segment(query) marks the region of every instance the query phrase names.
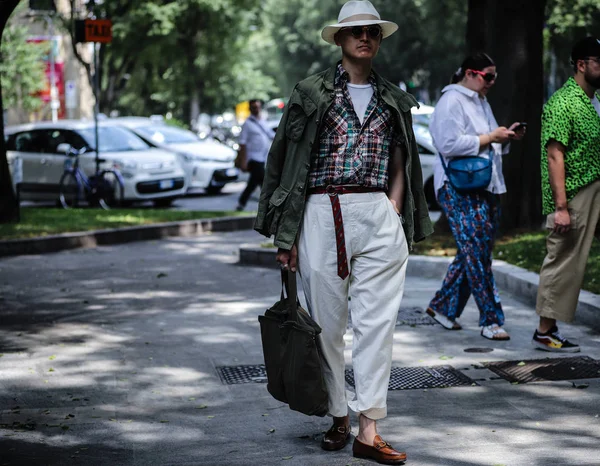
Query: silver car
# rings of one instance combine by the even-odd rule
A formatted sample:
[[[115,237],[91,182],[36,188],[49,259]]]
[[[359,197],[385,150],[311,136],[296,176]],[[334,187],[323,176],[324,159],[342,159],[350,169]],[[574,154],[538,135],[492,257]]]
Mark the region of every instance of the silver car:
[[[66,148],[84,151],[80,158],[80,167],[88,177],[95,172],[95,128],[93,122],[85,121],[61,120],[57,122],[42,122],[6,127],[5,132],[7,140],[7,158],[11,167],[19,166],[19,174],[13,173],[13,179],[16,175],[20,178],[20,194],[22,200],[43,201],[58,199],[59,182],[69,159]],[[127,203],[150,200],[157,206],[168,206],[172,201],[186,192],[187,188],[184,171],[179,163],[175,154],[152,147],[128,130],[100,122],[99,127],[100,158],[104,160],[99,168],[117,168],[124,178],[124,199]]]
[[[197,190],[202,189],[211,194],[219,193],[226,183],[238,180],[239,170],[233,166],[237,154],[233,149],[210,138],[202,139],[193,132],[141,117],[122,117],[110,119],[113,123],[126,127],[151,144],[177,154],[181,164],[185,171],[188,190]]]

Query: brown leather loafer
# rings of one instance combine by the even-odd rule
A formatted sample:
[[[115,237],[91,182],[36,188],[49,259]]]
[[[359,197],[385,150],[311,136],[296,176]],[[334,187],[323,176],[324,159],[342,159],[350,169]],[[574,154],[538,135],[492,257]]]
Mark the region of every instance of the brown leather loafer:
[[[349,441],[351,429],[350,425],[342,426],[337,425],[335,424],[325,433],[323,438],[321,442],[321,448],[328,451],[334,451],[339,450],[345,447]]]
[[[400,465],[405,463],[407,458],[406,453],[397,451],[388,443],[383,440],[379,435],[376,435],[372,446],[367,445],[355,438],[353,445],[353,456],[358,458],[371,459],[381,464],[392,465]]]

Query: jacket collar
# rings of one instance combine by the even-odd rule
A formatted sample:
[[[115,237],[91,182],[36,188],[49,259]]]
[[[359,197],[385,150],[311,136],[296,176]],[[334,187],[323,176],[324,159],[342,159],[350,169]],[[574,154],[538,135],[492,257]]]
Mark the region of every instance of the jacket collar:
[[[325,74],[323,83],[326,89],[333,90],[336,82],[336,78],[339,70],[340,70],[340,75],[339,79],[343,79],[345,73],[347,76],[347,73],[341,65],[341,60],[336,63],[336,66],[331,67],[327,70]],[[381,83],[381,79],[379,75],[372,69],[369,78],[369,82],[375,85],[379,88]]]
[[[472,99],[479,98],[485,101],[486,97],[481,98],[477,92],[459,84],[451,84],[446,86],[442,89],[442,93],[453,90],[461,93]]]
[[[414,106],[418,106],[417,102],[412,95],[404,93],[400,96],[393,96],[394,91],[387,88],[386,81],[374,70],[372,70],[372,75],[375,81],[378,92],[386,103],[394,108],[398,111],[407,112]],[[325,71],[323,75],[323,87],[329,91],[334,91],[334,82],[337,70],[337,64],[336,64]],[[316,94],[314,99],[315,103],[319,101],[319,94]],[[401,93],[399,88],[397,93]],[[317,89],[314,90],[318,93]]]
[[[349,79],[349,73],[345,70],[339,61],[336,68],[336,72],[334,78],[334,86],[339,88],[344,86],[348,83]],[[377,84],[373,70],[372,69],[367,82],[377,90]]]

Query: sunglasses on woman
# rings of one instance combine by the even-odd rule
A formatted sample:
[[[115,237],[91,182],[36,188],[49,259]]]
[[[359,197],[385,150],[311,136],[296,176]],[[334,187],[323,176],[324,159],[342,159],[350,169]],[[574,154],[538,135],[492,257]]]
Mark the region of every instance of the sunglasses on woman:
[[[481,71],[477,70],[472,70],[472,69],[468,71],[470,71],[476,74],[481,75],[486,82],[491,82],[496,80],[498,75],[497,73],[485,73]]]
[[[380,36],[381,32],[381,28],[379,26],[375,26],[355,26],[348,28],[344,28],[340,31],[349,31],[353,37],[357,39],[362,37],[364,31],[366,31],[368,37],[372,39],[376,39]]]

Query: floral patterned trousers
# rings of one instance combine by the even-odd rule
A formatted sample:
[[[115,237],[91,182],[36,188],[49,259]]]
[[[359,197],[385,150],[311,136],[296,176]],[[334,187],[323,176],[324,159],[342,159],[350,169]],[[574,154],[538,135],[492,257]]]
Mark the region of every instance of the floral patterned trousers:
[[[498,196],[486,191],[473,193],[457,193],[449,183],[445,183],[438,192],[438,201],[448,219],[451,231],[457,244],[457,254],[448,269],[441,288],[435,295],[429,305],[431,309],[446,316],[453,321],[460,316],[471,294],[472,294],[480,312],[479,326],[495,324],[502,326],[504,322],[504,315],[492,271],[492,252],[500,215],[500,208]]]

